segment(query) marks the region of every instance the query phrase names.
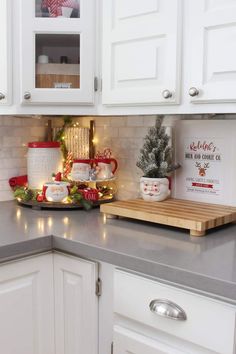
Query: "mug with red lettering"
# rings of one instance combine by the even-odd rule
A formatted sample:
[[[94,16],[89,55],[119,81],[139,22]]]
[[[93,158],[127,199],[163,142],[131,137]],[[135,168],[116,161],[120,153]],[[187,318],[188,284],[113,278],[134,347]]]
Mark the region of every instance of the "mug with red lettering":
[[[97,158],[99,159],[95,159],[95,162],[98,167],[97,179],[106,180],[104,179],[109,179],[113,177],[115,172],[117,169],[118,165],[117,161],[113,158]]]

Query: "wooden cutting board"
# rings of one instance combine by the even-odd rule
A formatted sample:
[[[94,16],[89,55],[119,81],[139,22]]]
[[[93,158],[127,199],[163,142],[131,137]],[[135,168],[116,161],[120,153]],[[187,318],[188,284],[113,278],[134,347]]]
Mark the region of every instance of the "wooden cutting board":
[[[141,199],[134,199],[136,200],[118,201],[106,204],[100,206],[100,211],[108,216],[115,217],[124,217],[146,221],[187,229],[190,229],[190,236],[204,236],[207,230],[226,224],[230,223],[236,220],[236,207],[196,202],[177,199],[170,199],[160,202],[148,202]]]

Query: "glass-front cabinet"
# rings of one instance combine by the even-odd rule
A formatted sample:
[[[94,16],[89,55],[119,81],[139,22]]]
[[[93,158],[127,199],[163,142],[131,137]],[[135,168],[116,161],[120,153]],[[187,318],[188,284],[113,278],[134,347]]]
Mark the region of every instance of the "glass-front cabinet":
[[[21,0],[21,55],[22,59],[21,66],[21,91],[22,103],[29,104],[38,104],[42,103],[55,104],[92,104],[94,100],[94,69],[95,55],[94,51],[95,23],[95,9],[94,0],[31,0],[29,1]]]
[[[0,105],[7,105],[11,103],[11,93],[12,87],[11,80],[12,74],[11,47],[12,43],[11,38],[11,8],[9,0],[0,0],[0,31],[1,35],[0,46]]]

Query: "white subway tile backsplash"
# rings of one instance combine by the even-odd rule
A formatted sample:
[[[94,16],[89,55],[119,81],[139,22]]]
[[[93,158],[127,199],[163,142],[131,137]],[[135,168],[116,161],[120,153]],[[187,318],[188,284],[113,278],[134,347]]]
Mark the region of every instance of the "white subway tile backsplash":
[[[142,127],[144,123],[144,117],[142,116],[131,116],[127,117],[127,126],[137,126]]]
[[[13,199],[12,192],[11,190],[7,190],[7,191],[4,190],[0,190],[0,201],[8,201]]]
[[[127,117],[125,116],[118,116],[117,118],[116,116],[114,120],[114,116],[110,121],[110,125],[113,127],[122,127],[126,125]]]
[[[95,122],[96,142],[96,150],[101,150],[106,147],[110,147],[114,156],[118,161],[117,180],[118,191],[117,198],[120,199],[127,199],[139,197],[139,180],[142,174],[142,173],[136,166],[136,162],[143,144],[143,140],[149,128],[155,124],[156,117],[155,115],[149,116],[140,115],[138,116],[126,116],[104,117],[88,117],[78,118],[78,122],[85,126],[89,126],[89,122],[92,118]],[[173,127],[176,121],[183,119],[218,119],[218,116],[214,115],[187,115],[183,116],[179,115],[166,115],[163,124],[168,127]],[[229,119],[235,119],[236,115],[230,115]],[[220,118],[229,118],[225,115],[221,115]],[[117,135],[117,131],[110,128],[114,128],[118,129],[118,137]]]
[[[144,138],[147,133],[149,127],[154,125],[156,117],[155,115],[149,116],[140,115],[138,116],[119,116],[111,117],[107,116],[91,117],[79,117],[75,119],[80,125],[89,127],[89,123],[92,118],[95,122],[95,136],[96,150],[102,150],[108,146],[112,149],[114,157],[118,160],[117,181],[118,190],[117,199],[129,199],[138,197],[139,193],[139,179],[142,173],[136,166],[136,162],[139,155],[140,148],[142,147]],[[35,116],[31,117],[0,116],[0,201],[13,199],[11,190],[8,184],[8,179],[14,176],[26,174],[26,163],[27,145],[29,141],[35,141],[44,140],[46,133],[46,123],[48,118]],[[236,115],[222,115],[218,116],[214,115],[187,115],[183,116],[177,115],[166,115],[164,121],[164,125],[169,127],[174,126],[176,120],[183,119],[218,119],[220,118],[235,119]],[[53,126],[58,127],[63,126],[63,121],[62,117],[52,118]]]
[[[4,136],[3,139],[3,146],[6,147],[13,148],[19,146],[20,146],[21,142],[21,137],[9,136]],[[12,135],[14,131],[14,130],[13,128],[12,131]]]
[[[26,174],[26,161],[27,145],[29,141],[40,140],[44,139],[46,132],[46,118],[36,119],[31,117],[23,118],[25,117],[5,116],[0,116],[0,201],[4,201],[13,199],[13,195],[8,183],[9,178]]]
[[[8,180],[13,176],[17,176],[18,172],[19,174],[19,170],[18,168],[14,168],[2,169],[1,167],[0,172],[0,178],[1,182],[3,180]]]

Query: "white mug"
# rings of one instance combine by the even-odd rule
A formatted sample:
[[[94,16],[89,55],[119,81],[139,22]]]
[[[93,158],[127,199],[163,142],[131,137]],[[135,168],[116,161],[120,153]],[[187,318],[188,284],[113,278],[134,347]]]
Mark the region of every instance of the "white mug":
[[[44,184],[43,189],[43,195],[45,200],[52,202],[61,202],[65,200],[69,193],[69,183],[65,182],[59,182],[54,181],[56,182],[49,182]]]
[[[91,165],[90,166],[91,161],[88,159],[77,159],[79,160],[74,160],[71,173],[71,179],[75,181],[84,181],[89,180],[90,175]]]
[[[71,14],[73,9],[72,8],[64,7],[62,6],[61,10],[62,8],[62,17],[70,18]]]
[[[39,55],[38,58],[38,63],[43,64],[47,64],[49,61],[49,59],[47,55]]]
[[[95,161],[98,167],[97,179],[106,180],[104,179],[109,179],[113,177],[118,165],[117,166],[117,161],[113,158],[102,158],[100,159],[95,159]],[[113,167],[112,165],[113,163]]]

